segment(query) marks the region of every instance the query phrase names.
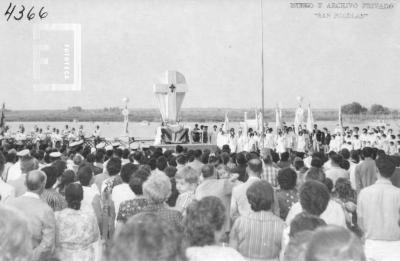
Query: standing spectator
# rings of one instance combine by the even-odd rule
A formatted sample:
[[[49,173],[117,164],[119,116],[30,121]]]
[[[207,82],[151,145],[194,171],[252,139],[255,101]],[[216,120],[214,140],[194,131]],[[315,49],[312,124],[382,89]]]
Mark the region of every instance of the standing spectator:
[[[20,166],[20,170],[21,174],[17,177],[19,178],[9,181],[9,184],[13,186],[15,189],[15,196],[18,197],[25,193],[27,189],[25,182],[27,173],[33,170],[39,169],[38,168],[38,161],[34,158],[31,156],[24,156],[26,157],[21,157],[18,166]]]
[[[29,230],[32,232],[32,241],[33,251],[32,260],[34,261],[45,260],[51,256],[54,250],[55,236],[55,219],[53,210],[44,201],[40,199],[40,194],[44,191],[46,180],[46,174],[38,170],[33,170],[26,174],[26,181],[27,191],[21,196],[8,201],[8,205],[15,207],[25,214],[28,221]]]
[[[42,192],[41,197],[53,210],[54,211],[59,211],[67,207],[67,203],[64,198],[61,194],[57,192],[54,186],[57,180],[57,169],[53,166],[47,166],[41,169],[46,175],[46,179],[45,190]]]
[[[198,149],[194,151],[194,160],[192,162],[188,163],[188,166],[192,167],[197,173],[199,177],[201,174],[201,168],[202,168],[204,164],[201,161],[202,151],[199,149]]]
[[[190,166],[186,166],[177,173],[175,177],[176,183],[176,187],[180,194],[177,199],[175,209],[185,215],[185,211],[187,207],[194,199],[194,195],[198,182],[199,177],[197,172]]]
[[[136,196],[130,188],[129,185],[130,178],[135,171],[137,171],[138,167],[138,166],[131,163],[127,163],[124,165],[122,165],[121,171],[120,175],[123,183],[115,186],[112,191],[112,199],[114,203],[116,211],[118,211],[119,207],[122,202],[127,200],[132,199]]]
[[[83,198],[83,190],[81,185],[77,183],[72,183],[66,187],[65,192],[66,200],[68,204],[68,208],[55,213],[56,223],[56,245],[55,256],[61,261],[66,261],[71,260],[78,261],[95,260],[95,243],[99,238],[99,228],[95,216],[86,212],[81,210],[81,202]]]
[[[186,251],[186,255],[189,261],[203,261],[218,260],[243,261],[245,260],[234,248],[219,246],[218,243],[224,234],[223,227],[225,219],[225,210],[223,204],[218,198],[210,196],[204,198],[199,201],[195,201],[187,208],[187,216],[184,222],[184,231],[185,237],[189,246]]]
[[[266,181],[257,181],[250,186],[247,191],[246,194],[251,207],[252,211],[248,216],[241,216],[236,220],[230,233],[230,246],[238,250],[242,255],[248,259],[274,260],[278,259],[281,248],[282,233],[285,226],[285,224],[279,217],[275,216],[271,210],[272,205],[274,201],[274,192],[272,186]]]
[[[337,154],[335,154],[330,157],[330,159],[331,163],[330,168],[326,169],[325,172],[327,178],[331,179],[333,184],[335,184],[337,179],[340,178],[344,178],[349,179],[349,175],[348,171],[340,167],[341,163],[343,159],[341,155]]]
[[[360,190],[373,184],[374,184],[377,179],[377,169],[376,164],[373,158],[373,149],[369,147],[365,147],[364,149],[363,147],[362,153],[363,161],[358,164],[355,169],[355,171],[356,189],[359,194]]]
[[[5,202],[7,199],[15,197],[15,188],[12,186],[8,184],[0,178],[0,203],[3,202]],[[5,164],[5,159],[4,155],[0,152],[0,173],[2,173],[4,169],[6,162]]]
[[[242,152],[241,152],[236,155],[236,162],[237,166],[231,169],[230,172],[239,174],[239,176],[238,180],[242,182],[244,182],[248,179],[246,171],[247,165],[247,161],[244,153]]]
[[[375,161],[378,169],[378,180],[372,185],[361,190],[358,199],[357,209],[358,219],[358,224],[365,233],[366,243],[365,247],[367,256],[371,258],[375,258],[379,260],[383,258],[393,258],[389,260],[400,260],[400,254],[397,249],[400,247],[400,231],[399,222],[400,218],[399,214],[400,204],[400,189],[392,185],[390,178],[395,170],[395,164],[389,156],[381,156]]]
[[[263,156],[263,171],[261,174],[261,179],[268,181],[273,187],[277,187],[278,183],[277,182],[277,178],[279,169],[278,168],[274,166],[274,164],[272,160],[272,156],[268,153]]]
[[[22,261],[31,260],[32,256],[32,237],[31,232],[29,229],[27,217],[17,209],[3,205],[0,205],[0,233],[1,243],[0,260],[7,261]]]
[[[297,175],[294,169],[289,168],[279,170],[278,177],[278,182],[280,188],[277,193],[277,198],[280,208],[280,216],[284,221],[290,209],[294,203],[298,202],[298,198],[296,186],[297,182]]]

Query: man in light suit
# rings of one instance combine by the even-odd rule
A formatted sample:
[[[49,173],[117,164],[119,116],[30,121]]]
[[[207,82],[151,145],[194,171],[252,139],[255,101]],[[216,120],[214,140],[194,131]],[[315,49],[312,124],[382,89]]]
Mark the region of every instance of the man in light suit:
[[[237,180],[239,176],[238,174],[234,174],[231,178],[227,179],[217,179],[217,174],[214,166],[210,164],[206,164],[201,169],[203,180],[197,187],[195,192],[195,196],[196,200],[200,200],[205,197],[210,196],[214,196],[219,198],[223,203],[226,209],[226,220],[224,225],[225,227],[225,231],[229,231],[230,227],[229,217],[230,209],[230,203],[231,199],[232,189],[237,184]]]
[[[256,158],[252,159],[248,162],[247,172],[249,177],[248,177],[247,181],[233,188],[232,195],[230,211],[230,216],[233,224],[237,217],[242,216],[246,216],[251,213],[251,208],[246,195],[247,189],[255,182],[260,180],[260,177],[263,170],[262,163],[260,159]],[[279,207],[275,192],[274,192],[274,203],[272,207],[274,213],[279,216]]]
[[[32,233],[32,237],[33,255],[32,260],[36,261],[41,260],[45,260],[52,255],[55,245],[55,217],[54,213],[47,203],[40,199],[40,195],[44,190],[46,182],[46,174],[39,170],[32,170],[27,174],[25,183],[28,190],[21,196],[7,201],[7,204],[16,208],[26,215],[28,222],[28,226]]]

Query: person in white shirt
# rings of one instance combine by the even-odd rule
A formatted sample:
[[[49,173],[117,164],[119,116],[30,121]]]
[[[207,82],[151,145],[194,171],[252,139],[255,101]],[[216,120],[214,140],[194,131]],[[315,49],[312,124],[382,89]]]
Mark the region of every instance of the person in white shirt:
[[[116,212],[118,212],[120,204],[125,201],[128,200],[134,199],[136,196],[134,192],[131,189],[129,185],[130,178],[134,172],[138,170],[138,166],[131,163],[126,163],[128,164],[123,165],[121,169],[121,173],[120,175],[123,182],[123,183],[118,185],[113,188],[112,195],[112,199],[114,202]]]
[[[334,186],[338,178],[342,178],[349,179],[349,172],[339,166],[342,160],[344,160],[342,156],[338,154],[337,154],[330,156],[331,162],[331,167],[325,171],[326,177],[332,180]]]
[[[237,136],[236,137],[235,132],[233,128],[231,128],[230,131],[230,133],[228,137],[228,144],[231,151],[231,153],[236,153],[238,145]]]
[[[24,158],[31,156],[29,150],[26,149],[26,150],[19,151],[16,155],[18,156],[18,160],[14,165],[9,168],[8,173],[7,182],[11,181],[16,180],[20,177],[22,173],[21,168],[21,159]]]
[[[0,178],[0,203],[7,201],[10,197],[11,198],[15,197],[15,188],[12,186],[6,183]],[[3,153],[0,152],[0,173],[2,173],[4,168],[5,164],[6,161],[4,156]]]

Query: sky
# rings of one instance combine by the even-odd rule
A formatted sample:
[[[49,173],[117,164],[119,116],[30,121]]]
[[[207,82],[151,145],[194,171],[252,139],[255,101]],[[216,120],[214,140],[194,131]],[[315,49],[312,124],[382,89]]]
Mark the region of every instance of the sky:
[[[49,14],[47,18],[17,21],[0,16],[0,102],[5,102],[8,108],[17,110],[34,109],[63,109],[73,106],[96,108],[123,106],[122,97],[129,97],[129,108],[156,108],[157,104],[152,87],[165,70],[177,70],[185,76],[188,87],[183,107],[190,108],[197,107],[248,108],[261,107],[261,13],[259,0],[94,0],[87,1],[75,0],[18,0],[12,2],[39,9],[43,6]],[[265,98],[265,108],[271,108],[278,104],[284,107],[296,107],[296,96],[303,96],[305,105],[309,103],[315,108],[336,108],[343,104],[357,101],[368,107],[372,104],[379,103],[391,108],[399,108],[400,83],[400,12],[395,0],[395,8],[388,10],[356,10],[352,13],[368,12],[368,16],[363,19],[321,19],[314,15],[318,10],[290,8],[289,0],[263,0],[263,7]],[[34,52],[33,27],[45,24],[81,24],[81,91],[39,91],[34,88]],[[41,81],[60,82],[60,67],[54,66],[52,62],[64,58],[61,47],[61,57],[50,57],[51,67],[44,65],[40,67],[42,75]],[[41,41],[49,40],[56,44],[63,44],[63,38],[43,33]],[[0,13],[4,14],[10,2],[0,0]]]

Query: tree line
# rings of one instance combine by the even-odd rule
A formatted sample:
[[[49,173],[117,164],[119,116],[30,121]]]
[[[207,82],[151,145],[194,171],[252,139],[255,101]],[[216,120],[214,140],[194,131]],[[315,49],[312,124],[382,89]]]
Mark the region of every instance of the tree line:
[[[356,102],[351,102],[353,103],[346,104],[340,107],[343,114],[354,114],[358,115],[363,114],[381,115],[394,114],[392,113],[398,114],[398,110],[392,110],[387,107],[384,106],[379,104],[373,104],[369,109],[361,105],[360,103]]]

